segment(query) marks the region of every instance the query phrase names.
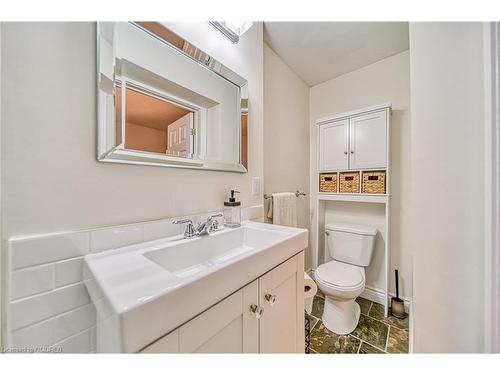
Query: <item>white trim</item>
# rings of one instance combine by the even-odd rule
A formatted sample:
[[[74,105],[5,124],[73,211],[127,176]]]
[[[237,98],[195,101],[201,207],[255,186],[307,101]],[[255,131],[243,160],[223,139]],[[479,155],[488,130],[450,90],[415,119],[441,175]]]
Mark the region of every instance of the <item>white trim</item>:
[[[485,232],[485,297],[484,352],[500,353],[500,237],[498,228],[500,227],[500,110],[499,102],[500,98],[500,71],[500,50],[498,46],[500,39],[500,28],[499,23],[486,23],[484,27],[484,65],[485,101],[485,132],[484,136],[485,142]]]
[[[1,184],[2,169],[0,164],[0,348],[4,342],[4,334],[6,325],[5,316],[5,310],[6,302],[4,298],[6,298],[5,276],[6,262],[6,251],[4,251],[5,246],[5,242],[3,240],[3,212]],[[1,66],[2,45],[1,41],[2,39],[1,37],[3,24],[4,23],[0,22],[0,159],[1,157],[2,123],[2,104],[1,91],[2,93],[1,74],[2,71]]]
[[[409,322],[408,321],[409,325],[408,324],[409,330],[408,334],[409,346],[409,354],[413,354],[414,352],[413,345],[414,331],[413,326],[414,328],[413,319],[414,315],[413,310],[414,312],[413,306],[413,302],[414,301],[410,300],[410,305],[408,314]]]
[[[387,203],[390,197],[386,194],[362,194],[356,193],[358,194],[340,193],[329,193],[319,192],[317,198],[318,200],[333,201],[343,201],[356,202],[379,203]]]
[[[369,286],[365,286],[365,290],[363,292],[360,296],[370,301],[378,303],[382,305],[386,305],[384,302],[386,293],[385,291],[378,288],[373,287]],[[408,297],[400,297],[404,302],[405,310],[408,314],[410,311],[411,301]],[[388,293],[389,298],[387,299],[387,306],[390,306],[390,298],[396,295],[392,293]]]
[[[332,115],[321,118],[315,121],[316,125],[319,125],[341,119],[349,117],[363,115],[369,112],[377,111],[383,109],[388,109],[390,110],[392,106],[392,102],[387,102],[381,104],[367,107],[363,108],[342,113]]]

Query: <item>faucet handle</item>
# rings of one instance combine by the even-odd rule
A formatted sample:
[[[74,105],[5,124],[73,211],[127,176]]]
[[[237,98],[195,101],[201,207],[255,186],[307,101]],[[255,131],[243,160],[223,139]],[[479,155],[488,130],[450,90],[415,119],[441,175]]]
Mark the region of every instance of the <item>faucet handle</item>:
[[[213,219],[210,225],[210,228],[209,228],[211,232],[213,232],[217,230],[218,230],[219,226],[219,222],[215,219]]]
[[[218,213],[210,216],[209,217],[207,220],[208,221],[214,220],[213,219],[218,217],[222,217],[223,215],[222,213]]]
[[[209,223],[209,229],[208,227],[209,232],[213,232],[218,230],[219,226],[219,222],[215,218],[219,217],[223,217],[223,215],[222,213],[218,213],[213,215],[211,215],[207,220],[208,225]]]
[[[171,223],[176,224],[187,224],[186,227],[184,234],[184,238],[191,238],[197,236],[198,233],[197,232],[194,227],[193,222],[191,219],[181,219],[179,220],[175,220]]]

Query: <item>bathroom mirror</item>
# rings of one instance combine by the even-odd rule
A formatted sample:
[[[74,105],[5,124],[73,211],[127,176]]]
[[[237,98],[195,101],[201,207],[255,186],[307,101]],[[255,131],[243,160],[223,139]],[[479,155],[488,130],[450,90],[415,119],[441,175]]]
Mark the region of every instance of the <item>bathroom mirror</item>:
[[[248,96],[247,81],[223,65],[158,22],[102,22],[97,24],[98,161],[241,172],[247,172]]]

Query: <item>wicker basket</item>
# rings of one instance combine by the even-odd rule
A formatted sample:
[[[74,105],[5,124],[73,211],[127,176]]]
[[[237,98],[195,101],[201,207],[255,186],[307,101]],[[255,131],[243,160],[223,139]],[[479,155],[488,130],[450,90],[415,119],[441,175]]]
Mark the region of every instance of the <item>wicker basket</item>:
[[[386,171],[367,171],[362,173],[362,193],[375,194],[385,194],[386,190]]]
[[[319,191],[322,192],[329,192],[336,193],[337,191],[337,173],[321,173],[320,176],[320,182]]]
[[[359,172],[340,172],[339,185],[339,193],[359,193],[360,189],[360,179]]]

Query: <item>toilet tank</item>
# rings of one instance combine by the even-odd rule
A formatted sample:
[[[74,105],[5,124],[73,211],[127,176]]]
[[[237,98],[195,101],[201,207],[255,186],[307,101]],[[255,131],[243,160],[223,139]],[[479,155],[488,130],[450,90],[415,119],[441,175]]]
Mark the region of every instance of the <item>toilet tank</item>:
[[[363,225],[343,223],[328,223],[325,227],[325,244],[331,257],[335,260],[359,266],[368,266],[372,258],[377,230],[376,228]]]

